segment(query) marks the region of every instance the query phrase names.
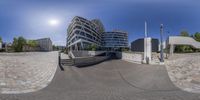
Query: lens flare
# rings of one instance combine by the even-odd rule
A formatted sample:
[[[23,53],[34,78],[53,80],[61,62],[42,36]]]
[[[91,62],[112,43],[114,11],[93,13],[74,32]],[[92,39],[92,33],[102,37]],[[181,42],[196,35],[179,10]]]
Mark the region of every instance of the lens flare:
[[[49,21],[49,25],[53,26],[57,26],[59,24],[59,20],[55,19],[50,19]]]

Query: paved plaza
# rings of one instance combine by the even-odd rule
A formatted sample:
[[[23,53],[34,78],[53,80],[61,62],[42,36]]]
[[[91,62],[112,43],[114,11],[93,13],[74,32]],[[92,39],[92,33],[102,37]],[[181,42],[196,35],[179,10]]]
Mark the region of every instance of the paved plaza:
[[[87,67],[78,68],[73,66],[64,66],[65,71],[57,70],[55,75],[51,83],[45,88],[36,92],[21,94],[12,94],[14,95],[6,94],[0,94],[0,100],[200,100],[200,94],[191,93],[181,90],[174,85],[171,81],[166,70],[165,66],[155,65],[135,64],[120,60],[109,60],[111,61],[106,61],[99,64]]]
[[[175,54],[166,61],[166,67],[168,71],[170,77],[172,81],[175,85],[183,90],[196,93],[200,93],[200,53],[190,53],[186,54]]]
[[[9,93],[14,93],[14,94],[18,93],[22,93],[33,92],[41,89],[47,86],[51,81],[52,80],[57,68],[58,58],[58,52],[27,52],[25,53],[0,53],[0,93],[11,94]]]

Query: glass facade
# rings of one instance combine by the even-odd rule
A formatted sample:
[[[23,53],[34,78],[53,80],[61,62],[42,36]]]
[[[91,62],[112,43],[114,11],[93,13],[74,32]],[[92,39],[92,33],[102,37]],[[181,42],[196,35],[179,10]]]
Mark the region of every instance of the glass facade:
[[[102,35],[102,46],[106,48],[127,48],[128,46],[128,36],[126,32],[121,32],[115,31],[117,32],[113,31],[115,32],[104,32]]]
[[[92,20],[91,21],[81,17],[75,16],[72,21],[67,30],[67,44],[68,50],[85,50],[89,45],[94,44],[98,46],[100,48],[127,48],[128,46],[128,37],[126,32],[117,31],[111,32],[104,32],[104,27],[100,20],[96,19]]]
[[[71,23],[68,28],[67,33],[67,47],[71,50],[81,50],[85,49],[85,46],[90,44],[94,44],[100,47],[101,45],[101,34],[102,34],[104,30],[101,29],[104,29],[102,24],[99,23],[102,23],[98,20],[95,20],[95,23],[94,21],[90,21],[84,18],[76,16],[77,17],[74,17]],[[99,24],[96,24],[97,23]]]

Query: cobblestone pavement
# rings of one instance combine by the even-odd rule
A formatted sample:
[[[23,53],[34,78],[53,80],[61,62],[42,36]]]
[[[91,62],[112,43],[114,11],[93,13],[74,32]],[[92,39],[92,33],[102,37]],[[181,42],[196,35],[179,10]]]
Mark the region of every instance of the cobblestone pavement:
[[[200,100],[200,94],[196,94],[182,91],[173,85],[168,76],[165,66],[151,65],[143,65],[135,64],[120,60],[109,60],[111,61],[106,61],[102,63],[88,67],[79,68],[71,66],[65,66],[65,71],[60,71],[60,69],[56,72],[55,76],[50,84],[45,88],[39,91],[35,92],[17,95],[0,95],[0,100]]]
[[[174,82],[176,86],[186,91],[197,93],[200,93],[200,53],[191,53],[187,54],[175,54],[171,57],[165,62],[166,64],[167,69],[170,77],[173,82]]]
[[[57,68],[58,60],[58,53],[56,52],[27,52],[25,53],[0,53],[0,93],[10,94],[11,93],[13,94],[18,93],[22,93],[33,92],[41,89],[47,86],[51,81],[52,80]]]

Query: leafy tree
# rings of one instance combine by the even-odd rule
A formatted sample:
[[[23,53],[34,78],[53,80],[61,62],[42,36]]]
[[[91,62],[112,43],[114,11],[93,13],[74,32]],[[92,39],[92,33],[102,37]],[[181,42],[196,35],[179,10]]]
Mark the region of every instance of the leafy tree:
[[[29,40],[28,42],[27,40],[27,45],[31,46],[29,47],[34,47],[38,46],[38,45],[37,41],[33,40]]]
[[[54,45],[52,45],[53,50],[57,50],[56,46]]]
[[[26,45],[26,39],[22,37],[20,37],[19,36],[18,41],[19,50],[22,51],[24,45]]]
[[[200,32],[196,32],[193,37],[194,37],[195,40],[199,42],[200,42]]]
[[[0,36],[0,41],[2,44],[2,38]]]
[[[180,36],[184,36],[189,37],[189,33],[186,31],[181,31]]]
[[[94,44],[89,45],[86,49],[86,50],[90,50],[95,51],[98,49],[98,46]]]
[[[13,39],[12,48],[16,51],[17,51],[18,41],[18,40],[15,36]]]
[[[93,44],[91,45],[92,47],[92,51],[96,51],[97,49],[97,45]]]
[[[26,39],[20,36],[21,37],[16,38],[16,36],[13,40],[13,49],[17,52],[22,52],[23,51],[23,47],[26,43]]]
[[[54,45],[52,46],[53,48],[53,50],[59,50],[59,47]]]
[[[124,52],[129,51],[129,48],[123,48],[120,50]]]

